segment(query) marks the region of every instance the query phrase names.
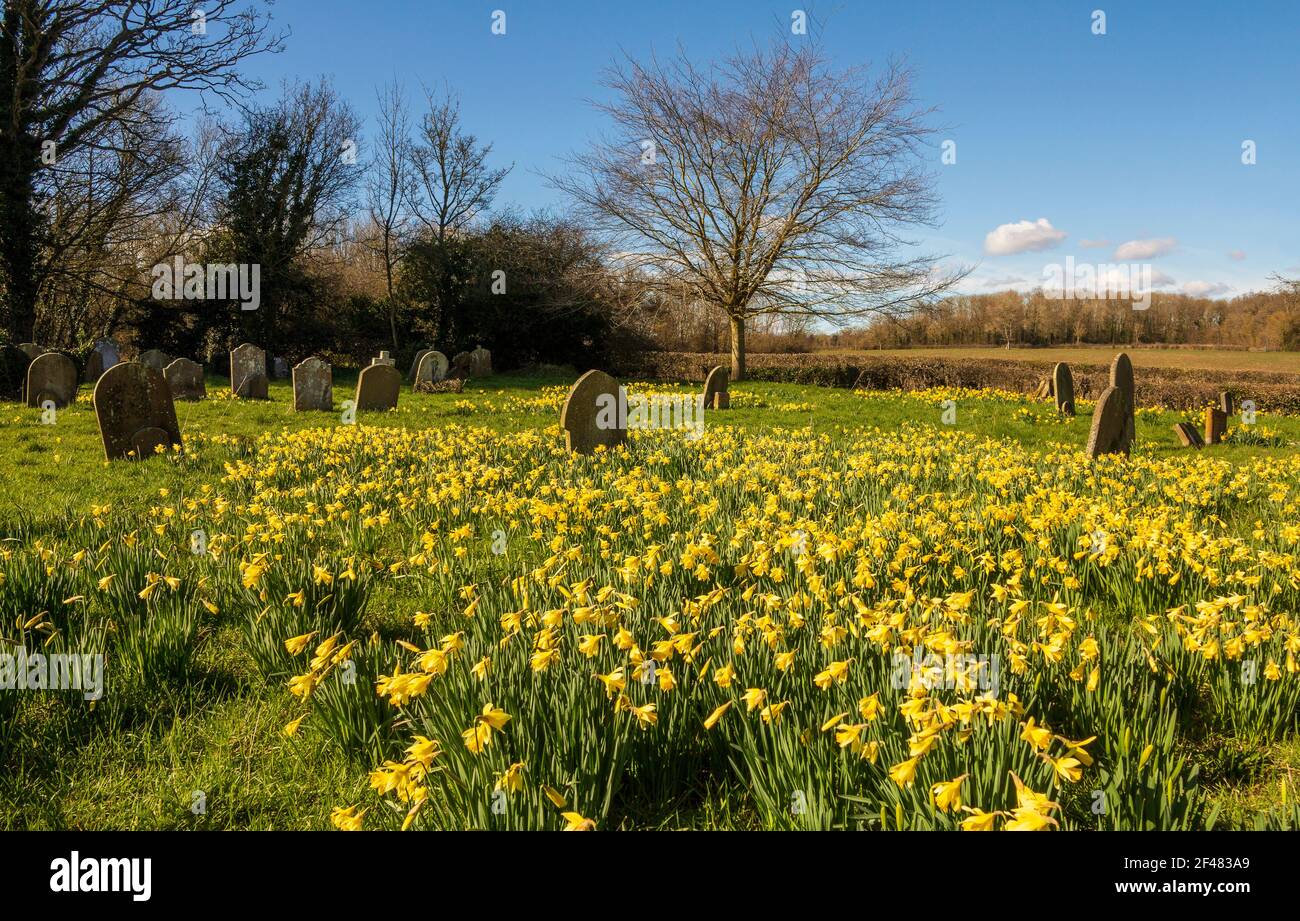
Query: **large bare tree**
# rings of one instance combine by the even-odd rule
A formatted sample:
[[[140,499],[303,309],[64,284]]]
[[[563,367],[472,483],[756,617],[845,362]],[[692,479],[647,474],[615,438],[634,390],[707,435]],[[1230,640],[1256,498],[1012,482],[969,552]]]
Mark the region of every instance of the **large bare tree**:
[[[451,236],[469,226],[476,217],[490,208],[502,182],[513,167],[492,168],[487,163],[493,149],[491,143],[482,143],[462,125],[458,97],[448,89],[439,94],[426,90],[427,109],[420,121],[417,140],[411,152],[415,181],[410,203],[412,211],[432,245],[432,251],[438,264],[436,341],[440,346],[446,342],[459,318],[454,317],[453,270],[451,263]]]
[[[610,135],[569,160],[570,172],[550,177],[553,184],[571,196],[627,259],[666,288],[719,310],[730,321],[732,377],[744,378],[746,322],[763,314],[801,315],[841,325],[866,315],[905,312],[940,297],[961,275],[938,273],[936,257],[914,254],[902,235],[908,227],[934,223],[935,200],[922,155],[932,132],[913,98],[908,70],[893,64],[873,78],[865,66],[834,70],[811,39],[793,38],[739,52],[718,63],[695,65],[682,50],[671,61],[622,59],[608,70],[603,81],[613,98],[593,104],[613,122]]]
[[[256,85],[241,75],[237,66],[252,54],[279,49],[279,38],[268,33],[268,16],[260,0],[207,0],[200,5],[191,0],[4,0],[0,21],[0,280],[9,336],[22,339],[33,337],[38,302],[51,279],[51,263],[42,257],[48,230],[47,202],[53,181],[42,169],[62,157],[75,156],[108,135],[109,124],[131,125],[144,110],[148,96],[170,89],[193,89],[229,98],[241,97]]]
[[[378,123],[375,150],[366,185],[366,199],[370,223],[364,238],[365,247],[381,261],[384,273],[389,329],[394,351],[400,349],[397,322],[398,304],[394,275],[410,238],[414,222],[410,212],[410,203],[414,194],[415,172],[413,163],[409,113],[401,83],[394,81],[377,91]]]

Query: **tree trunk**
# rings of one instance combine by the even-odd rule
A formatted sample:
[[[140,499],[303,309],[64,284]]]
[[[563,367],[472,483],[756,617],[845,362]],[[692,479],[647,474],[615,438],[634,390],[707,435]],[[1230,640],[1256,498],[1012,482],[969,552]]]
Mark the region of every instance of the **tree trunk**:
[[[35,158],[23,138],[18,144],[4,143],[5,154],[12,158],[3,168],[0,183],[0,216],[6,228],[0,240],[0,273],[5,291],[9,335],[14,342],[35,341],[36,308],[38,287],[38,230],[41,215],[33,208]]]
[[[745,329],[743,316],[731,316],[730,321],[731,365],[730,380],[735,381],[745,380]]]

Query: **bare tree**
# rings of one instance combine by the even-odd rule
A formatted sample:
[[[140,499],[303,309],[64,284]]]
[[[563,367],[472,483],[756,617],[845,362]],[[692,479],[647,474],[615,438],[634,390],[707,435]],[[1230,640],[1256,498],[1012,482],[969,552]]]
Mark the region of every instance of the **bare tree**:
[[[453,327],[451,286],[453,281],[448,243],[450,235],[467,227],[475,218],[490,207],[502,182],[513,167],[491,168],[486,164],[493,148],[490,143],[480,144],[475,136],[462,128],[458,98],[448,90],[439,95],[426,90],[428,110],[420,121],[419,140],[411,152],[417,189],[411,199],[412,211],[431,238],[439,262],[437,342],[442,345]]]
[[[903,255],[902,227],[932,223],[935,201],[919,155],[931,132],[913,101],[908,70],[893,64],[873,81],[864,67],[833,71],[812,42],[798,45],[779,39],[768,48],[739,52],[720,63],[697,67],[681,50],[671,62],[623,60],[607,71],[603,84],[615,93],[613,101],[593,104],[613,121],[613,134],[570,160],[571,172],[550,178],[553,185],[570,195],[625,257],[667,287],[687,286],[688,296],[718,308],[730,321],[732,377],[744,378],[746,321],[762,314],[798,314],[841,325],[864,315],[903,312],[934,301],[963,275],[937,273],[935,257]]]
[[[389,325],[394,351],[399,348],[397,324],[397,298],[394,282],[395,271],[409,238],[413,222],[408,208],[414,192],[415,175],[412,160],[409,115],[402,86],[396,80],[378,91],[378,132],[375,142],[375,153],[367,184],[366,197],[373,234],[366,241],[367,247],[381,259],[385,277]]]
[[[33,336],[38,301],[49,279],[49,263],[41,258],[47,230],[44,202],[49,194],[49,179],[41,174],[50,159],[72,156],[104,134],[105,125],[114,122],[130,124],[148,94],[170,89],[193,89],[235,99],[256,86],[238,73],[237,65],[252,54],[279,49],[279,38],[268,34],[268,17],[257,0],[207,0],[200,9],[192,0],[5,0],[0,20],[0,272],[9,335],[19,338]]]

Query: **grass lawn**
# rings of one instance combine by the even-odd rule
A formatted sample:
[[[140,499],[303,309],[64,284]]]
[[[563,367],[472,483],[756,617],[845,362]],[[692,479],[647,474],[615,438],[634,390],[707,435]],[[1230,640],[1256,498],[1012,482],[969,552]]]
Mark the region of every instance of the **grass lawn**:
[[[596,737],[605,730],[605,695],[591,693],[598,660],[576,659],[570,704],[537,703],[524,653],[508,681],[508,639],[491,633],[508,610],[511,578],[565,566],[557,548],[571,543],[597,558],[573,564],[573,575],[638,593],[641,616],[665,617],[715,583],[744,550],[746,568],[797,524],[813,533],[880,534],[881,585],[863,594],[869,601],[902,578],[916,596],[978,589],[980,617],[989,619],[1008,568],[981,573],[975,544],[1007,560],[1033,559],[1024,576],[1044,605],[1054,593],[1113,633],[1115,662],[1138,616],[1261,584],[1244,559],[1284,553],[1300,494],[1296,460],[1300,418],[1264,416],[1225,445],[1198,453],[1181,448],[1170,427],[1188,415],[1140,410],[1132,475],[1108,462],[1101,477],[1073,454],[1086,442],[1091,404],[1070,420],[1025,397],[983,393],[880,394],[752,382],[732,384],[733,409],[708,417],[703,449],[666,434],[628,461],[568,459],[560,449],[559,406],[570,379],[499,375],[454,394],[402,394],[399,409],[342,425],[341,413],[293,413],[290,385],[273,381],[266,403],[228,400],[220,378],[209,379],[207,401],[177,404],[186,453],[140,463],[104,462],[88,391],[47,426],[35,409],[0,402],[0,599],[5,626],[49,608],[69,637],[102,616],[109,650],[138,650],[173,669],[165,679],[143,667],[93,708],[37,695],[0,703],[0,828],[328,828],[333,808],[367,803],[367,827],[400,821],[407,805],[376,799],[366,775],[384,759],[401,757],[413,734],[437,732],[454,785],[435,790],[420,821],[432,827],[491,827],[493,813],[455,791],[497,782],[456,738],[483,700],[472,679],[446,677],[438,704],[421,697],[396,724],[370,693],[405,641],[425,651],[456,630],[499,657],[503,676],[492,700],[514,716],[503,732],[532,773],[557,760],[546,783],[604,827],[786,827],[787,782],[763,771],[804,770],[798,750],[765,750],[748,736],[728,736],[729,756],[697,728],[721,682],[701,678],[675,696],[636,718],[672,743],[658,750],[634,727],[572,755],[537,725],[559,709]],[[256,554],[290,557],[299,550],[373,562],[366,600],[349,621],[365,693],[354,700],[314,699],[301,732],[283,732],[306,705],[285,688],[289,673],[258,657],[267,610],[298,624],[275,592],[247,595]],[[1217,672],[1171,653],[1175,671],[1186,667],[1187,723],[1150,763],[1184,783],[1180,757],[1199,766],[1198,808],[1242,828],[1279,806],[1300,754],[1285,696],[1259,717],[1274,730],[1229,728],[1215,695]],[[84,600],[116,565],[119,573],[181,572],[187,608],[213,602],[196,623],[169,607],[186,649],[158,653],[166,641],[129,622],[136,584],[118,600]],[[1126,682],[1109,687],[1117,712],[1105,716],[1055,671],[1059,693],[1005,679],[1078,739],[1123,716]],[[688,567],[641,586],[615,564],[633,549],[662,545],[708,570],[690,583]],[[1189,553],[1162,558],[1153,521],[1190,547],[1204,545],[1179,522],[1201,516],[1228,568],[1211,578]],[[1095,515],[1127,542],[1111,577],[1070,553]],[[870,822],[896,786],[828,760],[808,783],[871,793]],[[1235,367],[1300,367],[1297,356],[1136,350],[1133,362],[1240,361]],[[949,816],[925,813],[925,791],[906,787],[895,807],[917,827],[948,827]],[[1093,505],[1057,534],[1034,520],[1069,496]],[[1027,759],[1016,776],[1056,783],[1013,735],[987,743]],[[1111,773],[1082,783],[1116,784],[1114,764],[1150,770],[1125,744],[1098,753]],[[190,560],[184,537],[198,522],[211,531],[212,559]],[[558,820],[541,795],[514,827],[541,827]],[[1032,359],[1103,360],[1099,350],[1025,350]],[[788,693],[815,726],[827,715],[813,690]],[[1186,576],[1134,590],[1156,558]],[[1007,796],[1010,780],[1001,776],[971,790],[991,800]],[[612,764],[626,765],[622,785],[594,798]],[[1089,817],[1060,784],[1061,816]],[[727,630],[750,617],[750,601],[726,611]],[[786,677],[756,670],[743,678],[777,688]],[[461,609],[476,596],[491,613],[468,621]],[[335,406],[351,395],[355,376],[335,380]],[[84,549],[95,570],[81,574],[67,559]],[[509,534],[509,554],[487,549],[492,533]],[[789,602],[789,577],[763,589]],[[935,351],[1006,358],[1005,349]],[[416,612],[432,612],[428,630],[411,629]],[[882,764],[906,756],[882,740]],[[1278,587],[1275,611],[1284,611],[1293,591]],[[840,805],[815,820],[843,825]],[[707,653],[716,670],[731,645]],[[944,424],[945,400],[953,400],[955,423]],[[728,756],[744,778],[724,776]],[[558,597],[539,608],[579,605]],[[815,635],[805,653],[821,656]],[[646,768],[676,758],[674,769]]]

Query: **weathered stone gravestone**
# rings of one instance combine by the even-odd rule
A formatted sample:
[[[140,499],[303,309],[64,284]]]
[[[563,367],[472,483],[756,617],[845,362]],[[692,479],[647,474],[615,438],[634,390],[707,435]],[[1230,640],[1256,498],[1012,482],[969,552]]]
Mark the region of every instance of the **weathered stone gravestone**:
[[[417,350],[408,373],[407,378],[414,382],[418,371],[420,362],[426,354],[433,350],[425,348]]]
[[[1086,449],[1087,454],[1094,458],[1107,453],[1128,453],[1131,442],[1125,435],[1127,416],[1124,407],[1124,395],[1119,388],[1112,386],[1105,389],[1097,401]]]
[[[98,424],[107,459],[146,459],[155,455],[160,447],[165,450],[183,443],[169,387],[163,373],[135,362],[118,363],[102,375],[95,387],[93,400]]]
[[[173,360],[170,356],[158,349],[150,349],[139,356],[137,361],[141,364],[159,371],[164,371],[167,366]]]
[[[85,382],[94,384],[105,371],[120,362],[120,355],[115,344],[109,340],[101,339],[96,341],[92,350],[87,357],[84,374]]]
[[[620,417],[620,388],[616,379],[599,370],[591,370],[580,377],[571,388],[561,411],[560,424],[565,433],[566,447],[571,453],[592,454],[599,445],[611,448],[627,440],[626,420]]]
[[[292,370],[295,411],[333,411],[332,381],[332,368],[328,363],[319,358],[312,356],[299,363]]]
[[[1173,428],[1184,447],[1201,448],[1205,445],[1201,435],[1193,425],[1189,423],[1183,422],[1174,425]]]
[[[0,346],[0,398],[11,400],[21,400],[24,392],[27,372],[31,360],[23,350],[11,345]]]
[[[435,350],[429,350],[422,353],[418,364],[412,379],[412,390],[416,389],[421,384],[435,384],[444,380],[447,376],[449,368],[449,362],[444,354]]]
[[[272,361],[272,378],[278,380],[284,380],[290,378],[290,367],[286,359],[279,357],[275,357]]]
[[[34,343],[29,342],[25,343],[20,343],[17,347],[27,355],[29,361],[33,360],[46,351],[44,348]]]
[[[1235,412],[1235,402],[1233,394],[1225,391],[1220,393],[1219,398],[1219,409],[1227,416],[1232,416]]]
[[[1221,409],[1214,407],[1207,407],[1205,411],[1204,436],[1205,443],[1209,445],[1218,445],[1226,434],[1228,415]]]
[[[707,409],[729,409],[729,370],[724,366],[715,366],[708,374],[704,383],[703,406]]]
[[[1074,384],[1071,371],[1067,363],[1061,362],[1055,365],[1053,372],[1053,392],[1058,413],[1072,416],[1075,415],[1074,397]]]
[[[469,354],[468,369],[470,378],[477,378],[488,377],[492,375],[491,353],[480,345]]]
[[[362,370],[358,380],[355,398],[355,411],[386,411],[396,408],[401,387],[402,377],[390,360],[390,364],[374,364]]]
[[[48,352],[37,357],[28,365],[25,391],[27,406],[44,408],[47,401],[52,402],[56,408],[63,408],[74,402],[78,386],[78,377],[76,365],[69,357],[56,352]]]
[[[193,360],[186,358],[177,358],[164,369],[164,376],[170,389],[173,400],[199,401],[206,398],[206,388],[203,367]]]
[[[1122,393],[1125,416],[1122,450],[1127,454],[1135,438],[1135,412],[1136,406],[1134,373],[1132,363],[1126,353],[1120,353],[1113,359],[1110,369],[1110,385]]]
[[[470,353],[466,352],[459,352],[451,360],[448,376],[452,378],[458,378],[463,379],[469,377],[470,365]]]
[[[1050,376],[1041,378],[1034,394],[1036,399],[1049,399],[1054,397],[1054,391],[1052,379]]]
[[[395,366],[395,359],[392,358],[390,351],[381,351],[378,357],[374,358],[371,366]]]
[[[249,343],[244,343],[230,353],[231,383],[232,392],[239,398],[248,399],[268,399],[268,384],[265,351]]]

